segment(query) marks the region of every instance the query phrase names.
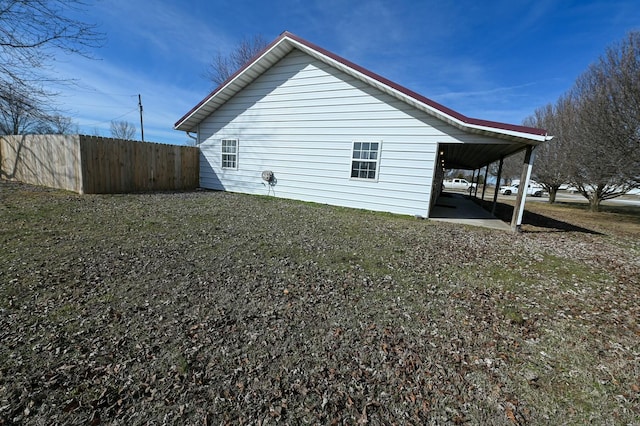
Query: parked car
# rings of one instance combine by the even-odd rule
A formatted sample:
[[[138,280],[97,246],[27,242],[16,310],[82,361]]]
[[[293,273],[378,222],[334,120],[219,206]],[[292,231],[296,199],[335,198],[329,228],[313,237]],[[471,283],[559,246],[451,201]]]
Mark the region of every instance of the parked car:
[[[444,181],[442,185],[444,189],[455,189],[464,190],[475,189],[477,185],[474,183],[469,182],[465,179],[461,178],[455,178],[453,179],[448,179]]]
[[[507,186],[501,186],[499,192],[503,195],[517,195],[519,188],[519,183]],[[537,186],[529,184],[526,194],[535,197],[541,197],[544,193],[544,188],[540,186]]]

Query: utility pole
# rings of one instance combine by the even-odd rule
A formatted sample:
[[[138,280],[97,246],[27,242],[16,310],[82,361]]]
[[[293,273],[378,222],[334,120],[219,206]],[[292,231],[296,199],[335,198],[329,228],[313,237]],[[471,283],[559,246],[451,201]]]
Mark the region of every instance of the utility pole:
[[[140,120],[141,132],[141,138],[142,142],[144,142],[144,138],[143,119],[143,108],[141,100],[141,96],[140,94],[138,95],[139,101]]]

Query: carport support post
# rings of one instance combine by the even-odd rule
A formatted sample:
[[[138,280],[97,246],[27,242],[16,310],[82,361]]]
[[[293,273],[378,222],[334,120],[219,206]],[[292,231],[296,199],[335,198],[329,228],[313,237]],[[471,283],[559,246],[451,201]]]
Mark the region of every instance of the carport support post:
[[[485,172],[483,185],[482,198],[481,198],[484,202],[485,192],[487,184],[488,169],[488,165],[486,165],[485,168]]]
[[[491,210],[492,215],[495,215],[496,206],[497,204],[497,200],[501,179],[502,168],[503,168],[504,157],[501,157],[499,163],[498,173],[497,173],[495,190],[494,191],[493,201],[492,212]]]
[[[479,179],[481,171],[481,168],[480,168],[477,170],[478,174],[475,181],[476,185],[474,192],[474,197],[478,198],[477,197],[477,195],[479,184]]]
[[[521,231],[522,220],[526,198],[526,194],[529,184],[535,154],[533,146],[529,145],[526,150],[520,182],[513,213],[511,224],[512,231],[517,233]]]
[[[476,177],[476,169],[473,169],[473,172],[471,182],[471,186],[469,189],[469,194],[470,198],[472,195],[472,193],[474,197],[476,195],[473,189],[473,183],[476,182],[477,178]],[[476,189],[477,187],[477,182],[476,184]]]

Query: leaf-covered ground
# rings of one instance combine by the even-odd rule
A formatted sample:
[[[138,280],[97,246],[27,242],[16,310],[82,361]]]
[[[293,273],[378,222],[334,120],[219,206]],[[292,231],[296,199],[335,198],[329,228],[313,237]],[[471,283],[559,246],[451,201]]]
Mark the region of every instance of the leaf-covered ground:
[[[459,424],[637,424],[640,417],[640,229],[636,215],[601,216],[603,225],[579,223],[581,216],[565,209],[549,214],[577,222],[567,229],[528,225],[520,236],[498,231],[278,199],[217,192],[83,196],[14,183],[0,182],[0,425],[21,424]],[[628,223],[627,227],[608,228],[605,222]]]

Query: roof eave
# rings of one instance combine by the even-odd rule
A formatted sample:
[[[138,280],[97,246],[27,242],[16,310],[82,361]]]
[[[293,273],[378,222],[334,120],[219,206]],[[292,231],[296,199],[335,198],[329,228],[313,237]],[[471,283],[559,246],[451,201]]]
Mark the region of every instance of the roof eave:
[[[464,124],[462,129],[472,133],[481,134],[494,137],[501,139],[529,144],[537,145],[544,142],[552,139],[553,137],[546,134],[537,134],[527,133],[506,129],[502,129],[496,130],[496,128],[471,124]]]
[[[247,63],[228,78],[188,112],[174,124],[174,129],[184,131],[194,131],[202,120],[212,113],[217,108],[207,108],[207,105],[216,97],[225,92],[250,72],[254,65],[264,59],[284,41],[286,41],[288,33],[284,32]],[[244,83],[239,84],[240,88],[233,90],[231,95],[226,98],[225,101],[230,98],[236,93],[256,78],[257,76]]]

